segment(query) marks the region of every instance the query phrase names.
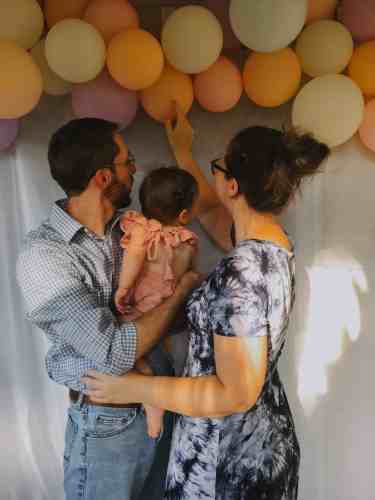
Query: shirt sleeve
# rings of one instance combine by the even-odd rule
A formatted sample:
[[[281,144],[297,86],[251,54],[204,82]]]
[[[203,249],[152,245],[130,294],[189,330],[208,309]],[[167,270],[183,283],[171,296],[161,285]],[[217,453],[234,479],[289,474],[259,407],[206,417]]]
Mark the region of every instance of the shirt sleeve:
[[[71,260],[56,249],[34,246],[30,246],[20,256],[17,267],[17,279],[25,300],[27,317],[33,324],[57,337],[58,341],[68,344],[79,354],[95,363],[105,371],[115,374],[121,374],[133,368],[136,354],[136,327],[131,321],[120,324],[109,308],[99,304],[97,295],[88,288],[83,279]]]
[[[218,271],[209,284],[207,292],[209,325],[212,332],[217,335],[231,337],[256,337],[268,335],[268,298],[267,285],[258,263],[245,257],[234,256],[225,258]]]

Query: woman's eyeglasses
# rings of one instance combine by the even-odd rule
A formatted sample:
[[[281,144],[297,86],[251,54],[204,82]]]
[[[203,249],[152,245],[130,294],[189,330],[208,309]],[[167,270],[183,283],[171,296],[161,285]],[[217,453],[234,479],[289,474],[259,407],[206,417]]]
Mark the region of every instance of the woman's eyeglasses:
[[[218,170],[222,172],[227,175],[229,174],[229,171],[217,163],[222,160],[224,159],[222,158],[218,158],[216,159],[211,161],[210,164],[211,174],[214,175],[215,175],[215,170]]]

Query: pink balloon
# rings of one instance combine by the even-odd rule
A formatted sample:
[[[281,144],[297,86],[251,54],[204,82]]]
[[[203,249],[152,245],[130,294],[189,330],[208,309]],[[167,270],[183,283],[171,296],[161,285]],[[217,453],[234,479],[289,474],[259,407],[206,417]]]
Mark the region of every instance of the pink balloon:
[[[368,147],[370,150],[375,151],[375,99],[372,99],[366,104],[365,109],[364,116],[363,120],[359,129],[359,134],[360,138],[364,145]]]
[[[221,55],[218,60],[209,68],[195,77],[194,84],[194,93],[197,100],[202,107],[207,110],[213,112],[224,112],[229,110],[237,104],[241,96],[243,89],[242,77],[240,72],[236,65],[231,60]]]
[[[74,114],[80,118],[87,117],[102,118],[119,124],[121,128],[127,127],[135,118],[138,108],[138,98],[136,92],[125,89],[112,79],[105,69],[97,78],[91,81],[73,86],[72,97],[72,105]]]
[[[17,137],[19,129],[19,119],[0,119],[0,151],[3,151],[10,147],[15,141]]]
[[[343,0],[341,11],[340,20],[348,29],[352,34],[354,39],[359,42],[363,42],[371,40],[375,38],[375,4],[374,0]]]
[[[223,29],[224,41],[223,49],[236,49],[241,47],[241,43],[235,35],[232,29],[229,18],[229,8],[230,0],[205,0],[205,6],[217,17],[221,24]]]

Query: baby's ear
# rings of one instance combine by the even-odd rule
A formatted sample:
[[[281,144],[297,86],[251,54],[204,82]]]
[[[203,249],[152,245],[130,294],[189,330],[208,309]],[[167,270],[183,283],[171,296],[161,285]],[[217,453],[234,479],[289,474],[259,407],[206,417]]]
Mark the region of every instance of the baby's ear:
[[[186,209],[183,209],[180,213],[178,219],[181,225],[185,225],[189,223],[190,219],[190,211]]]

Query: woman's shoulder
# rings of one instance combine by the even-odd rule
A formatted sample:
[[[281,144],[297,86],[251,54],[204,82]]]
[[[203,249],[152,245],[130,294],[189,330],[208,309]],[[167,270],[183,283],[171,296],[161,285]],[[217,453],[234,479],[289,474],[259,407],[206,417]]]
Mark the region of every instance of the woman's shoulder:
[[[264,278],[268,275],[278,271],[283,266],[283,262],[293,258],[294,254],[285,248],[278,245],[270,241],[262,240],[250,239],[239,242],[233,250],[223,258],[215,270],[216,274],[230,276],[234,274],[246,278],[259,279]]]

